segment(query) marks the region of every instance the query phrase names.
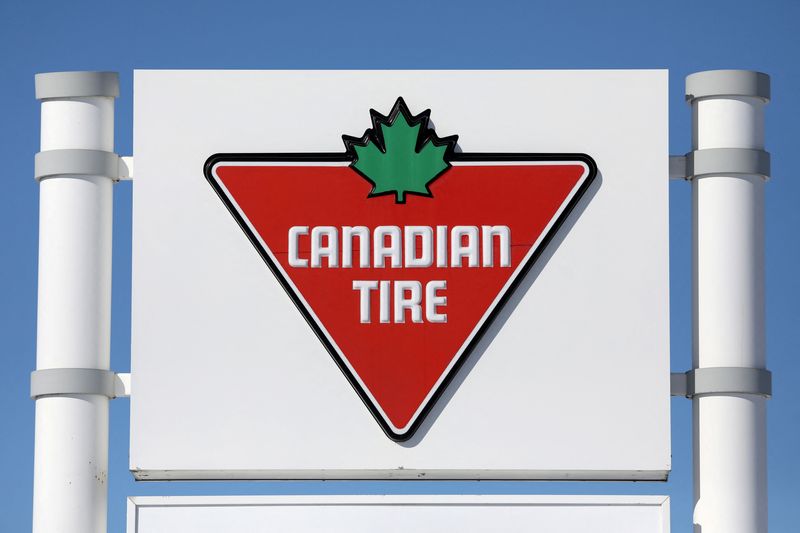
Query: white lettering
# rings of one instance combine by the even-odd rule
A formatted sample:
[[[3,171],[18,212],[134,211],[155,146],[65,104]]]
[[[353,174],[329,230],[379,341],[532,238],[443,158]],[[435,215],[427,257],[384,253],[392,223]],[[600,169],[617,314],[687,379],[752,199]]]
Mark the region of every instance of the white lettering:
[[[429,226],[406,226],[404,229],[404,251],[405,267],[412,268],[423,268],[430,267],[433,263],[433,229]],[[417,244],[418,236],[421,240],[421,254],[417,257]]]
[[[313,228],[311,234],[311,268],[320,268],[322,265],[322,257],[327,258],[328,266],[330,268],[338,267],[338,233],[337,228],[330,226],[319,226]],[[326,244],[322,245],[323,237],[325,237]]]
[[[373,266],[376,268],[385,268],[385,258],[391,259],[390,264],[392,268],[399,268],[402,264],[401,231],[399,227],[395,226],[378,226],[373,232],[373,251],[374,249]],[[389,241],[388,246],[386,243],[387,236]]]
[[[461,226],[436,226],[410,225],[405,227],[391,226],[378,226],[373,229],[366,226],[319,226],[311,228],[307,226],[292,226],[288,232],[288,265],[295,268],[321,268],[325,266],[329,268],[414,268],[481,267],[490,268],[511,266],[511,229],[505,225]],[[309,235],[308,241],[303,240],[303,246],[310,244],[310,254],[301,258],[301,239]]]
[[[358,238],[359,264],[361,268],[369,268],[370,248],[369,229],[364,226],[357,226],[353,227],[345,226],[342,229],[342,268],[352,268],[352,262],[353,242],[354,238]]]
[[[418,281],[394,281],[394,323],[405,323],[405,310],[411,310],[412,323],[422,323],[422,308],[421,304],[422,298],[422,284]]]
[[[437,258],[436,263],[437,267],[443,268],[448,266],[447,239],[448,230],[447,226],[436,226],[436,254]]]
[[[447,304],[447,297],[439,291],[447,290],[447,280],[434,280],[426,283],[424,293],[421,281],[406,280],[396,281],[383,280],[379,281],[369,280],[354,280],[352,284],[353,290],[359,292],[359,321],[363,324],[370,324],[372,320],[372,296],[377,289],[379,304],[379,323],[386,324],[391,322],[401,324],[406,323],[406,312],[410,310],[412,323],[447,323],[447,314],[438,309]],[[423,318],[423,300],[425,313]]]
[[[475,226],[454,226],[451,231],[451,267],[462,267],[462,259],[467,258],[469,267],[479,267],[479,241],[478,228]],[[466,245],[463,241],[466,236]]]
[[[431,323],[447,323],[447,314],[437,312],[437,306],[447,305],[447,297],[442,295],[437,294],[437,290],[445,290],[447,285],[446,280],[434,280],[426,283],[425,296],[425,300],[426,320]]]
[[[308,259],[299,259],[299,246],[298,244],[299,236],[308,234],[308,226],[294,226],[289,229],[288,236],[288,259],[290,267],[303,268],[308,267]]]
[[[353,280],[353,290],[359,290],[359,314],[361,323],[370,323],[371,311],[370,301],[371,291],[378,288],[378,281],[369,281]]]
[[[379,319],[380,323],[390,323],[391,295],[390,291],[391,281],[380,281],[380,314]]]
[[[494,246],[493,237],[498,237],[499,241],[500,259],[500,267],[509,267],[511,263],[510,256],[510,229],[506,226],[482,226],[482,266],[486,267],[490,267],[494,266]]]

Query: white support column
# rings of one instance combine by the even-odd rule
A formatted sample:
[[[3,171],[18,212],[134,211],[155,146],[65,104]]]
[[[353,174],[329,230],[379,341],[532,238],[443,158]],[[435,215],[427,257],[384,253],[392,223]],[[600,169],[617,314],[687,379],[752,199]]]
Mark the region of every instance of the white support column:
[[[36,96],[41,102],[41,151],[36,158],[36,176],[40,183],[40,199],[37,369],[109,369],[111,288],[112,190],[116,176],[113,167],[114,98],[119,94],[117,73],[79,72],[62,72],[36,75]],[[51,383],[49,393],[36,397],[33,533],[100,533],[106,531],[109,397],[99,389],[71,389],[69,384]],[[50,376],[71,375],[67,372],[51,372]]]
[[[686,78],[686,93],[693,115],[693,152],[687,156],[688,173],[692,180],[694,229],[693,300],[693,368],[765,368],[764,287],[764,185],[769,173],[769,156],[764,150],[764,107],[770,97],[769,76],[756,72],[723,70],[695,73]],[[766,397],[750,392],[704,392],[693,397],[695,528],[696,533],[766,533],[767,527],[766,433]]]

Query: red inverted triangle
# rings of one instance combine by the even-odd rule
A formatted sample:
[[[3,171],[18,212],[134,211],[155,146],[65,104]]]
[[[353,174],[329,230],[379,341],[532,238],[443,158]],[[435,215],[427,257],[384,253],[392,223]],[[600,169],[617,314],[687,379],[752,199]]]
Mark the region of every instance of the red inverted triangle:
[[[350,160],[339,154],[227,154],[212,157],[205,168],[208,179],[389,437],[397,441],[408,440],[510,294],[549,241],[596,174],[593,160],[581,154],[555,155],[529,154],[459,154],[452,163],[453,167],[430,185],[431,197],[409,196],[405,204],[397,204],[392,196],[367,198],[372,186],[348,166]],[[510,265],[500,265],[500,242],[492,241],[493,266],[469,266],[465,258],[461,266],[391,267],[388,260],[383,268],[359,266],[358,240],[354,240],[353,267],[333,266],[324,258],[319,268],[290,266],[289,259],[289,228],[336,227],[342,240],[341,227],[365,226],[372,232],[379,226],[412,226],[447,227],[449,232],[454,226],[507,226],[510,230]],[[403,311],[404,323],[381,323],[378,317],[379,303],[378,289],[370,291],[370,323],[362,323],[359,312],[360,292],[353,289],[353,281],[419,281],[423,292],[430,281],[444,281],[447,287],[436,294],[448,299],[436,309],[446,315],[446,322],[413,322],[411,311]],[[298,258],[310,258],[310,235],[298,236]]]

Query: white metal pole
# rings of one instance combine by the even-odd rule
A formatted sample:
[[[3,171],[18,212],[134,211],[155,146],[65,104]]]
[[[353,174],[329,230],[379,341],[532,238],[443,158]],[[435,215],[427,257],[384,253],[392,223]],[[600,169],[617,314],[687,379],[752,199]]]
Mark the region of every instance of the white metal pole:
[[[693,126],[692,180],[694,231],[694,280],[693,369],[732,369],[765,369],[764,284],[764,187],[770,158],[764,151],[764,107],[769,99],[769,76],[758,72],[722,70],[696,73],[687,77],[686,94],[692,108]],[[766,533],[767,527],[766,433],[766,398],[759,394],[736,392],[736,387],[722,387],[717,391],[696,394],[693,398],[695,529],[697,533]]]
[[[112,206],[113,172],[104,172],[96,163],[105,159],[113,164],[114,99],[118,93],[117,73],[79,72],[62,72],[36,75],[36,96],[41,102],[41,151],[37,156],[37,177],[40,181],[39,272],[37,351],[37,371],[52,369],[109,369],[111,284]],[[35,533],[100,533],[106,531],[109,397],[99,393],[74,393],[68,385],[36,397],[33,529]]]

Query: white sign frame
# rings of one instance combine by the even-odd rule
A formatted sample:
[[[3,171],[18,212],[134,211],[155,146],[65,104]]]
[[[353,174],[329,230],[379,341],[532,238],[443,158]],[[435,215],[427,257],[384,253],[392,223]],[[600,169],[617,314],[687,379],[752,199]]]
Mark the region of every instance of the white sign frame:
[[[299,496],[201,496],[179,497],[128,497],[127,533],[164,533],[175,531],[186,533],[284,533],[337,532],[358,533],[381,531],[387,533],[457,531],[464,533],[486,533],[498,531],[513,533],[544,531],[551,533],[670,533],[669,496],[459,495],[303,495]]]
[[[668,272],[668,154],[667,71],[135,71],[135,158],[131,428],[130,468],[137,479],[586,479],[665,480],[671,467]],[[342,151],[341,134],[364,131],[370,107],[388,106],[401,94],[416,113],[429,106],[438,132],[458,134],[466,152],[585,153],[596,159],[600,175],[493,324],[410,442],[396,443],[388,440],[203,177],[202,166],[213,153]],[[329,114],[312,128],[296,117],[302,102],[310,115]]]

